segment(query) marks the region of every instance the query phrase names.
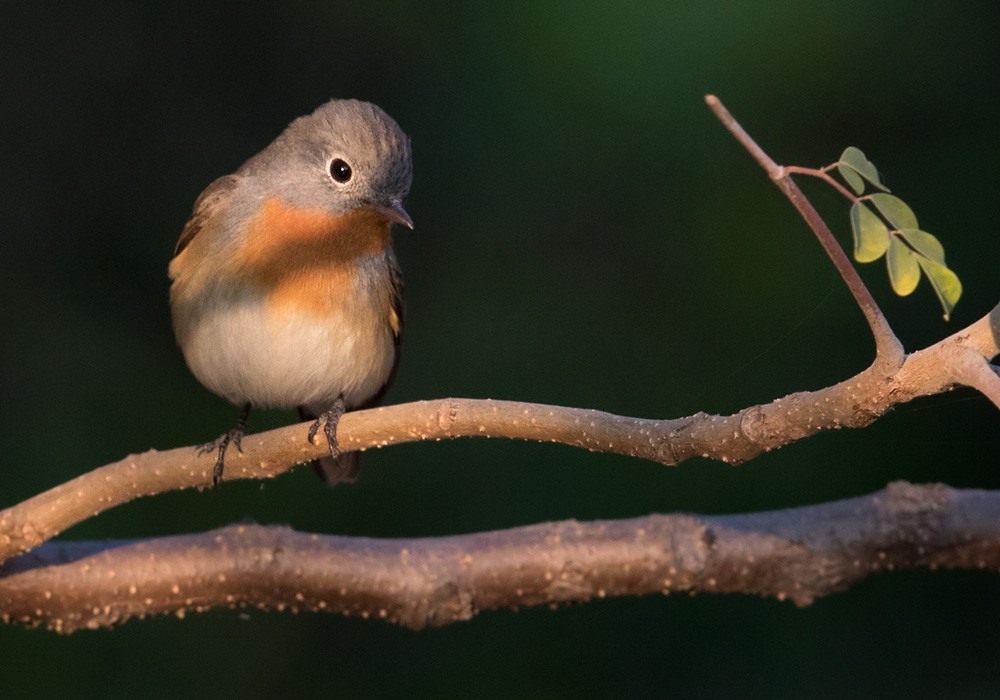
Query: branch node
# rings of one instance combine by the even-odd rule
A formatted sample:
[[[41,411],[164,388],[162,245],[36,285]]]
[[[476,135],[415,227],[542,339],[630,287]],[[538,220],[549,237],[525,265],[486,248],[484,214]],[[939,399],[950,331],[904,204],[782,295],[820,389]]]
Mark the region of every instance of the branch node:
[[[855,405],[852,410],[850,426],[853,428],[863,428],[875,422],[881,414],[861,405]]]
[[[440,430],[448,437],[453,437],[452,430],[458,415],[458,407],[453,399],[448,398],[441,401],[437,412],[437,423]]]
[[[675,449],[674,444],[674,433],[661,436],[657,439],[655,448],[656,460],[658,463],[666,466],[674,466],[680,463],[682,459]]]
[[[873,495],[873,503],[880,511],[894,515],[909,513],[913,514],[944,511],[950,505],[953,493],[952,489],[944,484],[939,483],[916,485],[904,480],[899,480],[887,484],[885,491],[885,498],[881,498],[881,493]]]
[[[739,421],[739,431],[750,443],[759,448],[764,447],[766,442],[766,428],[767,422],[765,414],[761,406],[757,405],[744,409],[741,413]]]

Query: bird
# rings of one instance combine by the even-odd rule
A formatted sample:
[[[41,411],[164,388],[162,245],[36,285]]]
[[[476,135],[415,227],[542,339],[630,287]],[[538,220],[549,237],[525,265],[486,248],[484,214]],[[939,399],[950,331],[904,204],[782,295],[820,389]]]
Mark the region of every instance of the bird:
[[[333,99],[294,121],[269,145],[232,173],[216,179],[200,194],[179,237],[169,266],[171,315],[174,333],[188,368],[203,386],[242,409],[234,427],[199,449],[217,454],[212,480],[215,486],[223,479],[226,452],[232,444],[239,450],[252,408],[297,409],[302,420],[313,420],[308,437],[312,443],[322,427],[330,452],[313,463],[318,474],[329,484],[354,481],[358,473],[358,452],[341,452],[335,434],[343,412],[379,404],[397,371],[403,327],[402,275],[390,241],[394,224],[414,228],[403,202],[412,184],[411,139],[388,114],[372,103],[351,99]]]

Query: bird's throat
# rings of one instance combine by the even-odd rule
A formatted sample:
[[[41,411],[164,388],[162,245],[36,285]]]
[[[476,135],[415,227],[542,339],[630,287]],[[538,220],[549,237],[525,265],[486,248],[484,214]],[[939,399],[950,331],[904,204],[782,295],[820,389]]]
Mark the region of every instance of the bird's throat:
[[[391,223],[381,214],[371,209],[359,208],[336,216],[320,209],[296,208],[273,198],[267,200],[249,226],[248,235],[237,255],[238,266],[253,285],[266,290],[269,306],[295,307],[313,314],[323,315],[350,299],[356,276],[360,273],[359,261],[368,256],[384,253],[390,241]]]
[[[357,208],[341,214],[333,214],[321,209],[303,208],[287,205],[275,197],[265,201],[256,217],[251,221],[243,252],[245,259],[266,262],[268,267],[309,266],[319,262],[350,261],[362,256],[383,252],[389,243],[391,224],[383,214],[368,208]]]

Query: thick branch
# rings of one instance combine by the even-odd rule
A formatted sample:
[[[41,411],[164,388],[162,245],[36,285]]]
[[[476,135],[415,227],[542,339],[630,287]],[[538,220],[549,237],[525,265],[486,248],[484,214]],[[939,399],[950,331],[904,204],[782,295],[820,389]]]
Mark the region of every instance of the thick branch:
[[[873,495],[826,504],[757,514],[728,516],[658,515],[619,521],[547,523],[505,531],[439,538],[384,540],[303,534],[284,527],[237,525],[201,534],[140,542],[51,543],[8,563],[0,592],[0,621],[46,626],[61,632],[110,626],[138,616],[229,608],[333,612],[381,619],[415,629],[468,620],[482,611],[587,601],[597,598],[679,592],[743,593],[791,600],[801,607],[822,596],[844,590],[872,573],[900,568],[1000,569],[1000,492],[954,490],[942,485],[916,486],[900,481]]]
[[[681,419],[655,420],[625,417],[592,410],[503,401],[459,399],[417,402],[345,414],[338,427],[339,442],[345,450],[360,450],[407,442],[462,437],[499,437],[562,443],[594,451],[620,453],[673,466],[695,455],[736,464],[826,429],[867,426],[893,406],[965,383],[996,396],[996,382],[988,383],[981,372],[970,372],[969,362],[983,363],[1000,353],[1000,305],[986,317],[930,347],[907,356],[897,368],[877,363],[849,380],[824,389],[793,394],[725,416],[700,413]],[[34,547],[75,523],[138,497],[211,484],[214,456],[199,454],[193,446],[159,452],[151,450],[99,468],[0,512],[0,561]],[[271,478],[326,452],[324,444],[310,444],[307,439],[308,422],[244,437],[242,454],[232,449],[227,456],[226,479]]]

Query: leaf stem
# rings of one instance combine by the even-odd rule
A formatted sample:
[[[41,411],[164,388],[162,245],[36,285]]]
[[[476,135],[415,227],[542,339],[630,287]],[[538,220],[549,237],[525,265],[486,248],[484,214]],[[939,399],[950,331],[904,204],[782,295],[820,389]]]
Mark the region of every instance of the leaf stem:
[[[860,198],[842,185],[828,173],[828,168],[818,169],[809,168],[798,166],[784,166],[784,170],[789,173],[805,175],[821,179],[830,185],[839,192],[846,198],[853,203],[858,202]]]

